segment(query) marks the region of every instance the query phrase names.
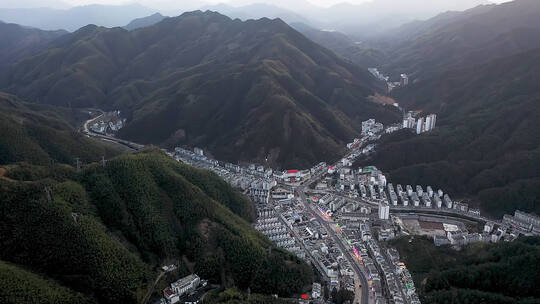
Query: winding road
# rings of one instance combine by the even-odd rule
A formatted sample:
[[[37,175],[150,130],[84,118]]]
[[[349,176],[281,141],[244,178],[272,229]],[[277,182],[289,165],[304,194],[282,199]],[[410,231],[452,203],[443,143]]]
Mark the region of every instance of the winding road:
[[[101,113],[99,116],[90,119],[84,122],[81,132],[87,136],[99,139],[105,141],[113,142],[126,147],[134,151],[138,151],[146,146],[140,144],[121,139],[114,137],[101,134],[93,132],[89,127],[90,123],[95,121],[102,117],[105,113],[101,110],[96,110]]]

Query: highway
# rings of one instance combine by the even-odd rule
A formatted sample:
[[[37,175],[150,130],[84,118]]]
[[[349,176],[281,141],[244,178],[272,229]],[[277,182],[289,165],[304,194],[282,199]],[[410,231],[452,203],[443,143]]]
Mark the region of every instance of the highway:
[[[368,284],[366,278],[363,273],[358,262],[351,254],[351,250],[346,248],[342,241],[342,239],[336,235],[334,231],[330,226],[327,221],[322,218],[318,211],[313,209],[311,205],[307,200],[304,190],[304,186],[299,186],[296,190],[301,202],[307,209],[311,211],[318,220],[325,228],[343,253],[353,268],[356,275],[361,281],[361,288],[362,292],[361,297],[361,304],[369,304],[369,293]]]

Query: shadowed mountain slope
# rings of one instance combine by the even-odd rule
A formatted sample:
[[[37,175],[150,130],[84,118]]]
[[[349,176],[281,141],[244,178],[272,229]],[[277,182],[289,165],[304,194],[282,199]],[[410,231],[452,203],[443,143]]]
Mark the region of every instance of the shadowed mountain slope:
[[[280,20],[261,19],[242,22],[211,12],[191,12],[175,18],[168,18],[153,26],[129,32],[119,28],[110,29],[88,26],[60,39],[47,51],[14,65],[4,75],[2,83],[6,90],[30,101],[74,107],[94,106],[109,109],[120,109],[127,113],[129,122],[120,135],[134,141],[172,146],[179,145],[202,146],[221,159],[230,160],[268,161],[274,165],[303,166],[339,157],[344,143],[358,134],[362,120],[373,117],[384,122],[394,121],[398,116],[395,109],[368,102],[367,97],[379,91],[379,85],[366,71],[345,61],[309,40]]]
[[[420,82],[395,93],[398,100],[412,109],[423,109],[425,113],[438,112],[437,127],[434,131],[417,136],[405,131],[389,136],[382,141],[378,152],[371,161],[382,167],[398,183],[430,185],[440,187],[456,197],[467,197],[478,203],[484,212],[499,217],[516,209],[540,213],[540,170],[540,120],[540,91],[538,85],[540,70],[540,50],[535,50],[470,68],[447,72],[428,81]]]

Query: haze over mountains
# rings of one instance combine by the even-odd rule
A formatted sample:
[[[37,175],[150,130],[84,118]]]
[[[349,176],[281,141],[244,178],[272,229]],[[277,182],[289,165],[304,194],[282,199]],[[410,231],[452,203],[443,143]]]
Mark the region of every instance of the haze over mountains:
[[[491,3],[486,0],[462,0],[456,1],[436,0],[410,0],[406,1],[392,0],[378,0],[357,4],[342,3],[327,7],[316,6],[306,1],[231,1],[227,3],[211,4],[195,1],[164,1],[138,1],[133,4],[115,5],[90,5],[75,7],[67,7],[57,3],[37,3],[24,1],[18,6],[11,3],[0,3],[0,20],[48,30],[56,30],[61,29],[72,31],[88,24],[94,24],[100,26],[123,26],[133,19],[142,18],[158,12],[167,16],[176,16],[190,10],[214,10],[233,18],[248,19],[256,19],[264,17],[273,18],[280,18],[287,22],[301,22],[318,28],[343,31],[356,37],[367,37],[417,19],[425,19],[449,10],[463,10],[477,5]]]
[[[381,39],[385,42],[384,47],[387,51],[387,63],[382,65],[385,71],[393,73],[394,77],[398,73],[405,71],[414,78],[427,78],[440,71],[458,67],[464,67],[511,55],[540,47],[540,22],[537,17],[540,10],[540,2],[533,0],[521,0],[497,5],[481,6],[459,13],[445,13],[424,22],[418,22],[405,25]]]

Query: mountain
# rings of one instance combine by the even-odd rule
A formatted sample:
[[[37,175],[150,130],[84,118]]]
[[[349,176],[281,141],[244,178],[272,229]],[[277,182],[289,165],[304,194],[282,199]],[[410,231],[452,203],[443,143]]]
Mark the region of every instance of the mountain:
[[[36,165],[47,165],[55,162],[75,164],[77,157],[83,162],[88,162],[100,160],[102,156],[110,157],[120,154],[120,150],[85,137],[75,131],[75,125],[88,116],[87,112],[44,105],[38,105],[24,102],[13,96],[0,92],[0,166],[16,162],[24,162]]]
[[[430,18],[445,11],[456,10],[462,10],[474,7],[481,4],[488,4],[490,1],[482,0],[456,0],[452,1],[438,0],[411,0],[407,1],[395,0],[373,0],[359,4],[341,3],[325,9],[321,9],[318,13],[310,14],[311,18],[320,20],[326,28],[343,32],[356,39],[361,40],[374,37],[387,31],[404,24],[416,20],[420,20]]]
[[[44,31],[32,28],[28,28],[13,24],[4,23],[0,21],[0,67],[14,63],[23,58],[31,56],[45,49],[48,43],[67,33],[64,31]]]
[[[383,47],[387,54],[388,62],[382,66],[384,71],[388,72],[395,76],[401,73],[411,74],[413,79],[420,80],[429,78],[443,71],[486,62],[496,58],[500,58],[540,47],[540,22],[537,17],[540,13],[540,2],[533,0],[518,0],[497,5],[481,6],[462,12],[455,12],[443,14],[427,21],[414,23],[397,30],[386,39],[387,43]]]
[[[33,27],[45,30],[57,30],[61,29],[69,31],[74,31],[89,24],[94,24],[107,27],[124,26],[134,19],[150,15],[154,12],[150,9],[137,4],[129,4],[127,5],[96,5],[78,6],[67,9],[35,8],[0,8],[0,20],[7,22]]]
[[[539,132],[540,94],[538,79],[540,72],[540,48],[532,51],[500,59],[468,68],[446,72],[437,77],[411,85],[405,89],[396,92],[395,97],[406,108],[423,110],[424,113],[438,113],[437,128],[433,131],[417,136],[406,130],[383,139],[374,158],[366,163],[376,164],[389,174],[391,179],[397,183],[431,185],[445,190],[456,198],[464,198],[481,207],[482,212],[499,218],[506,213],[511,213],[516,209],[540,213],[540,170],[540,136]]]
[[[140,18],[133,20],[123,28],[130,30],[134,30],[139,28],[148,27],[160,22],[167,17],[164,16],[159,13],[154,14],[146,17]]]
[[[0,180],[0,209],[10,211],[0,213],[0,279],[4,283],[0,295],[4,303],[22,303],[42,295],[39,302],[116,303],[139,303],[147,293],[155,298],[161,296],[161,289],[153,290],[158,267],[166,263],[175,263],[179,269],[163,277],[164,285],[193,272],[214,283],[259,293],[287,296],[298,292],[312,281],[311,269],[306,263],[278,248],[248,223],[254,217],[252,202],[227,184],[215,174],[182,164],[159,152],[149,151],[109,159],[104,168],[101,163],[88,165],[79,173],[72,167],[60,164],[49,166],[11,165],[2,169]]]
[[[336,31],[321,30],[314,28],[302,23],[293,23],[291,26],[314,42],[331,50],[338,55],[350,60],[362,67],[366,68],[380,66],[385,63],[386,54],[380,50],[367,47],[360,42],[354,41],[348,36],[343,33]]]
[[[403,261],[411,272],[415,283],[416,289],[422,303],[498,303],[503,304],[524,303],[536,303],[540,301],[540,293],[536,287],[540,282],[540,239],[536,237],[524,237],[511,242],[503,242],[496,244],[477,243],[469,245],[461,250],[457,251],[447,246],[437,247],[433,245],[433,240],[426,237],[405,237],[390,241],[390,245],[398,250]]]
[[[0,84],[7,91],[33,102],[73,107],[101,107],[107,109],[120,109],[128,117],[128,123],[119,135],[137,142],[158,144],[170,147],[181,145],[201,146],[220,159],[232,161],[267,161],[272,165],[296,167],[337,159],[343,151],[344,144],[359,133],[362,119],[375,118],[385,123],[397,121],[399,115],[395,107],[386,107],[369,101],[368,97],[382,91],[379,84],[365,69],[355,66],[309,40],[280,20],[259,19],[243,22],[212,12],[190,12],[174,18],[168,18],[153,26],[130,31],[89,26],[55,41],[49,50],[15,64],[5,71]]]
[[[304,23],[311,23],[311,21],[298,13],[292,11],[284,8],[269,4],[261,3],[255,3],[243,6],[232,6],[224,4],[211,5],[202,7],[201,10],[205,10],[216,11],[233,19],[238,18],[242,20],[266,18],[274,19],[278,18],[290,24],[299,22]]]

